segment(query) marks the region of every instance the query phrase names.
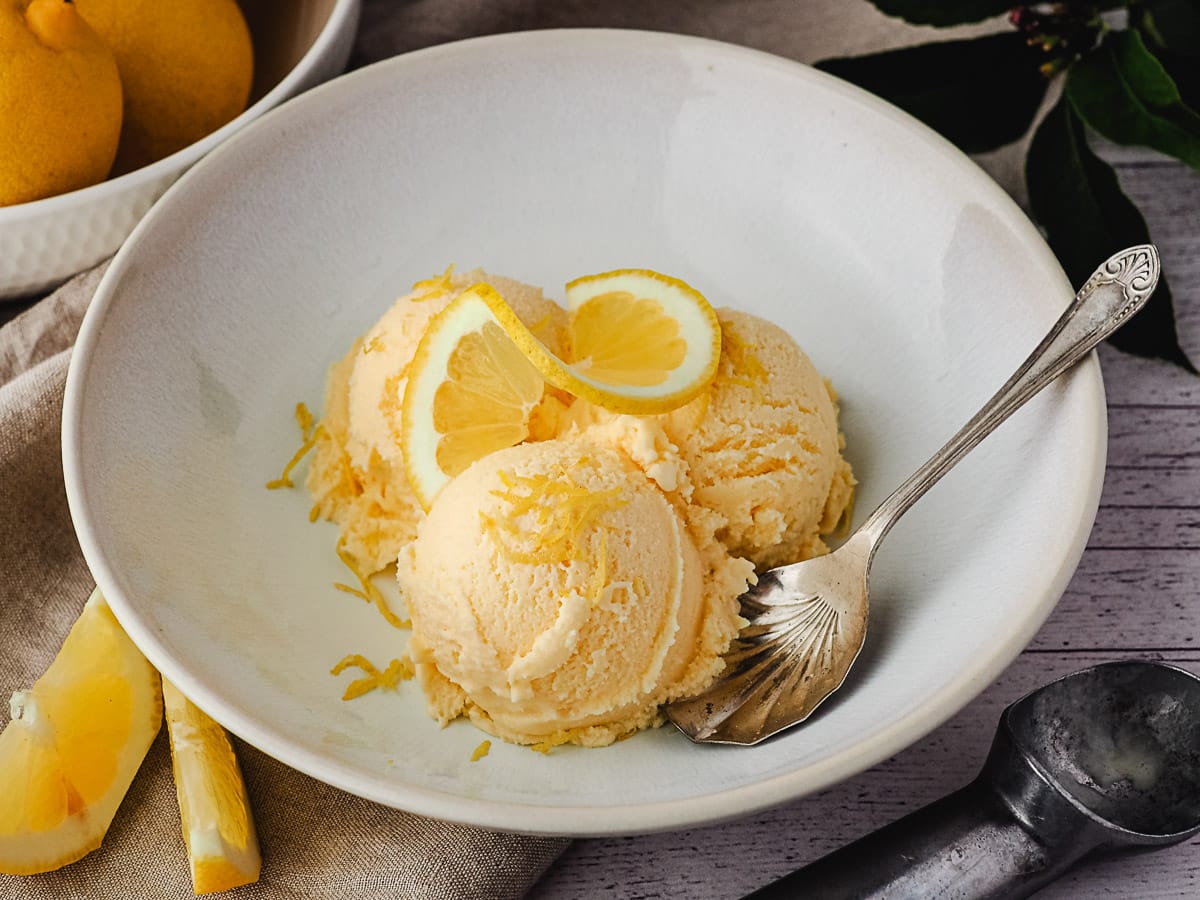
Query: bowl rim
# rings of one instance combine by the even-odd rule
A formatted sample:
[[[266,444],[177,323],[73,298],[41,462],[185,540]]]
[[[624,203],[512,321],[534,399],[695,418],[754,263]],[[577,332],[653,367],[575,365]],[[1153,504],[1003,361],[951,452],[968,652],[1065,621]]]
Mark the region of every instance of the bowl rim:
[[[293,93],[298,82],[305,78],[340,33],[361,3],[361,0],[334,0],[334,5],[326,22],[310,46],[284,77],[254,103],[248,106],[232,120],[200,139],[159,160],[121,175],[75,190],[32,201],[0,207],[0,227],[32,217],[53,215],[73,209],[94,201],[99,202],[186,169],[237,131],[279,104]]]
[[[176,665],[170,652],[118,589],[119,582],[101,551],[100,528],[87,506],[80,430],[85,377],[105,320],[143,231],[171,212],[171,195],[218,164],[232,144],[294,116],[302,116],[349,83],[375,79],[394,86],[400,72],[437,56],[461,54],[468,58],[479,45],[508,45],[511,52],[533,44],[604,40],[615,50],[632,43],[655,49],[699,49],[738,64],[765,67],[803,79],[815,80],[844,98],[905,127],[943,164],[951,167],[992,199],[1010,227],[1028,237],[1027,250],[1060,275],[1064,305],[1072,289],[1066,274],[1030,219],[989,175],[942,136],[908,114],[856,86],[807,65],[767,52],[702,37],[654,31],[607,29],[549,29],[480,36],[442,44],[385,59],[326,82],[261,117],[183,175],[141,221],[106,271],[86,314],[70,361],[63,407],[62,452],[69,507],[83,555],[119,620],[148,658],[194,702],[232,732],[275,759],[325,783],[380,804],[439,819],[517,833],[579,837],[641,834],[708,825],[743,817],[817,792],[866,770],[915,743],[954,715],[986,688],[1021,653],[1055,607],[1079,563],[1098,509],[1107,453],[1107,411],[1098,357],[1094,351],[1067,376],[1084,408],[1083,438],[1090,453],[1077,459],[1077,470],[1087,474],[1060,515],[1074,524],[1068,548],[1020,625],[946,684],[885,729],[822,760],[744,785],[681,799],[606,806],[550,806],[471,798],[367,773],[299,746],[207,688],[203,681]]]

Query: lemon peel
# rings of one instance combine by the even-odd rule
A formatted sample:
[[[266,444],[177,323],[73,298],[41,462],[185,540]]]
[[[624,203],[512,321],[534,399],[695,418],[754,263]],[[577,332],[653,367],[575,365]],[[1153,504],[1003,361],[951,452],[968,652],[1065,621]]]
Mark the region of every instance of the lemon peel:
[[[569,731],[557,731],[544,740],[533,744],[529,745],[529,749],[543,755],[550,755],[555,748],[570,743],[571,739],[571,735]]]
[[[330,675],[337,676],[350,667],[356,667],[363,671],[364,677],[352,681],[347,687],[342,697],[342,701],[350,701],[375,690],[396,691],[400,683],[414,677],[415,671],[413,664],[407,657],[392,660],[382,671],[361,654],[350,654],[338,662],[330,671]]]
[[[304,403],[300,402],[296,405],[294,416],[301,431],[302,437],[302,444],[285,466],[279,477],[266,483],[266,489],[271,490],[295,487],[290,476],[293,471],[314,447],[324,434],[324,429],[322,425],[314,425],[314,418]],[[310,521],[315,521],[315,517],[310,514]]]
[[[583,538],[604,513],[621,507],[629,503],[618,488],[601,491],[594,491],[576,484],[568,471],[554,478],[545,475],[519,476],[502,469],[497,475],[504,487],[491,493],[506,504],[504,514],[496,517],[480,511],[481,527],[495,542],[498,551],[507,561],[534,564],[552,564],[585,559],[587,555]],[[521,549],[529,543],[530,533],[538,537],[532,550]],[[527,514],[533,518],[532,530],[521,519]]]
[[[443,295],[452,289],[452,280],[456,264],[450,263],[440,275],[417,281],[412,286],[412,292],[419,295],[412,298],[415,302]]]
[[[333,585],[335,589],[359,598],[374,606],[388,623],[399,630],[411,628],[411,620],[402,618],[392,611],[382,593],[364,572],[351,554],[345,549],[343,541],[340,539],[335,549],[340,560],[351,572],[359,583],[359,589],[337,581]]]

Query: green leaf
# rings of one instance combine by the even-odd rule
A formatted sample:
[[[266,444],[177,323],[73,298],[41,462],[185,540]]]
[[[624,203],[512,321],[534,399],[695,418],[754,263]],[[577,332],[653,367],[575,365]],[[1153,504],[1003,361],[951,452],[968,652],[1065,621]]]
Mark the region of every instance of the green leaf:
[[[1171,50],[1191,56],[1200,56],[1200,3],[1195,0],[1144,0],[1131,9],[1131,17],[1134,24],[1155,48]]]
[[[1125,247],[1150,241],[1144,218],[1120,188],[1115,172],[1087,147],[1084,125],[1065,99],[1058,102],[1036,130],[1026,161],[1026,180],[1034,216],[1045,230],[1048,241],[1075,287],[1081,286],[1100,263]],[[1113,344],[1136,355],[1166,359],[1196,373],[1179,344],[1171,295],[1164,275],[1148,304],[1110,339]]]
[[[911,23],[945,26],[975,22],[1005,13],[1018,4],[1015,0],[872,0],[875,6],[887,15],[899,17]]]
[[[1147,0],[1130,8],[1130,21],[1143,37],[1148,47],[1161,62],[1176,83],[1185,102],[1194,109],[1200,108],[1200,0]]]
[[[1044,95],[1048,83],[1039,71],[1042,55],[1028,47],[1023,37],[1015,32],[970,39],[932,43],[860,57],[831,59],[817,63],[817,67],[872,91],[922,120],[968,153],[991,150],[1020,138],[1028,129]]]
[[[1200,170],[1200,117],[1185,104],[1174,81],[1146,46],[1138,31],[1109,32],[1100,45],[1073,65],[1067,73],[1065,93],[1076,113],[1099,133],[1119,144],[1146,145]]]

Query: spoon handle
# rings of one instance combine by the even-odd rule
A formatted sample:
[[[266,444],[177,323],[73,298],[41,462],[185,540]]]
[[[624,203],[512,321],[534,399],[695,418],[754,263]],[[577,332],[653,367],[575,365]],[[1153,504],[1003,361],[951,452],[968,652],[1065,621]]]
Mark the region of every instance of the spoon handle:
[[[1053,327],[1015,373],[959,432],[898,488],[869,517],[859,530],[870,535],[874,547],[906,511],[963,457],[1028,400],[1075,364],[1144,305],[1157,283],[1160,266],[1157,249],[1150,244],[1134,246],[1112,256],[1094,272]]]

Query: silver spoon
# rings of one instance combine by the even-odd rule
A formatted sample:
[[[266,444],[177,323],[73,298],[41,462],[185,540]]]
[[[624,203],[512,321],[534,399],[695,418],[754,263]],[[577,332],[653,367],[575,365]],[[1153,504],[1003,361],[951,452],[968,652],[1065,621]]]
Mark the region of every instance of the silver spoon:
[[[1016,701],[1003,712],[990,754],[974,782],[750,895],[753,900],[818,897],[822,900],[1014,900],[1032,895],[1092,851],[1151,849],[1178,843],[1200,831],[1200,680],[1190,672],[1162,663],[1132,660],[1099,665],[1061,678]]]
[[[1157,283],[1160,265],[1157,250],[1153,245],[1138,245],[1111,256],[1091,276],[1050,331],[1011,378],[960,431],[884,501],[843,545],[829,555],[769,570],[741,597],[742,615],[749,621],[725,656],[726,668],[716,682],[700,695],[675,701],[666,707],[667,717],[693,741],[752,745],[806,719],[821,702],[840,687],[863,646],[867,622],[869,569],[879,544],[899,518],[953,466],[1023,404],[1075,364],[1144,305]]]

